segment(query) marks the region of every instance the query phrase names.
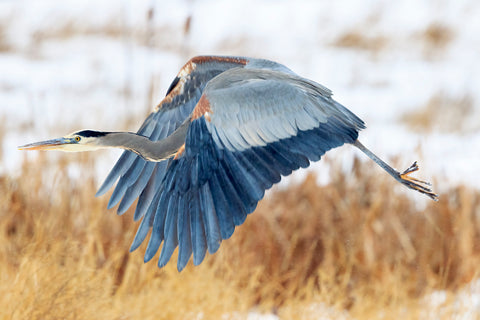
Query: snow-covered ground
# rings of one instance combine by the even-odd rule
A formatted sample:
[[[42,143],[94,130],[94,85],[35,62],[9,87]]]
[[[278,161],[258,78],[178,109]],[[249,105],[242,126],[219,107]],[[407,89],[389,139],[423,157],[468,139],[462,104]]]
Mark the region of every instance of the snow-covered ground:
[[[136,130],[152,107],[160,100],[179,69],[190,57],[201,54],[240,55],[267,58],[283,63],[299,74],[323,84],[334,91],[335,98],[364,119],[368,127],[360,136],[362,142],[388,161],[398,157],[399,170],[405,168],[414,160],[420,160],[422,178],[433,179],[437,191],[444,191],[458,183],[480,188],[480,36],[480,2],[473,0],[414,0],[396,1],[380,0],[324,1],[302,0],[295,1],[249,0],[244,1],[200,0],[167,1],[69,0],[0,0],[0,113],[2,141],[0,172],[15,172],[25,154],[15,149],[17,145],[62,135],[83,128],[106,130]],[[328,157],[349,166],[354,155],[364,156],[350,146],[329,152]],[[99,154],[97,168],[100,183],[119,153],[112,151]],[[328,181],[328,166],[320,161],[311,167],[319,173],[319,180]],[[406,121],[409,117],[428,124],[429,130],[415,130]],[[294,173],[293,179],[300,179],[306,171]]]
[[[444,291],[437,291],[429,295],[424,298],[425,305],[425,311],[421,318],[430,319],[440,318],[438,317],[442,314],[448,314],[452,316],[452,319],[463,320],[478,319],[480,312],[480,281],[477,280],[459,291],[456,295],[452,295]]]

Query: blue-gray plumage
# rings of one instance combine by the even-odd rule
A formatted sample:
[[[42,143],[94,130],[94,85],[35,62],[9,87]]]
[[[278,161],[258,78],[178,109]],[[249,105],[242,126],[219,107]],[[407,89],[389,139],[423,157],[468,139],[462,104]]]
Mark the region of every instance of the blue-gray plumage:
[[[95,195],[101,196],[117,182],[107,208],[118,205],[118,213],[123,214],[138,197],[134,220],[142,219],[130,250],[138,248],[152,230],[145,254],[145,261],[152,260],[163,242],[158,264],[159,268],[167,264],[175,250],[179,246],[177,265],[179,271],[184,268],[193,254],[193,263],[198,266],[203,260],[207,250],[211,253],[217,252],[222,240],[231,237],[236,226],[241,225],[263,197],[266,190],[296,169],[307,167],[311,161],[318,161],[325,152],[346,143],[353,144],[365,153],[397,180],[408,187],[425,194],[435,200],[437,196],[429,189],[428,184],[410,177],[411,172],[418,170],[416,163],[402,173],[397,172],[361,144],[357,139],[359,131],[365,127],[363,121],[332,98],[331,91],[319,84],[299,76],[283,65],[267,60],[239,57],[204,56],[191,59],[180,71],[167,91],[167,95],[147,118],[137,133],[80,131],[62,138],[35,143],[19,147],[28,150],[45,150],[82,151],[110,147],[126,149]]]

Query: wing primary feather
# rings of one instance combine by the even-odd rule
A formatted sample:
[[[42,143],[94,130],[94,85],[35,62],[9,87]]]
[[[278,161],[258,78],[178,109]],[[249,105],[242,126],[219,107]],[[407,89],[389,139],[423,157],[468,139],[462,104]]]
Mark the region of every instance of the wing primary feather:
[[[97,197],[102,195],[106,193],[113,185],[121,175],[125,173],[128,169],[135,159],[136,155],[132,152],[128,151],[124,151],[117,162],[114,166],[105,180],[95,195]]]
[[[202,185],[206,183],[211,173],[216,171],[218,166],[218,159],[214,150],[212,144],[208,144],[204,147],[204,151],[198,155],[197,160],[198,165],[196,166],[198,177],[198,185]]]
[[[240,167],[251,177],[250,182],[252,186],[256,190],[257,194],[257,198],[254,199],[258,201],[264,196],[264,190],[271,186],[271,182],[262,174],[258,170],[251,162],[247,159],[246,154],[250,152],[250,149],[240,152],[235,152],[235,157],[238,162]]]
[[[181,193],[184,193],[189,189],[190,185],[191,178],[192,172],[192,161],[175,161],[179,164],[174,169],[181,174],[176,174],[175,182],[175,186],[176,190],[180,190]]]
[[[244,151],[242,153],[246,160],[258,174],[260,176],[264,178],[265,184],[265,189],[269,189],[274,183],[278,183],[281,179],[281,177],[277,170],[273,169],[273,163],[267,163],[264,158],[261,157],[259,153],[255,151],[262,148],[256,147]]]
[[[265,162],[277,170],[279,174],[285,176],[289,175],[292,171],[290,167],[284,162],[286,161],[281,161],[281,159],[277,159],[277,157],[276,153],[270,152],[269,152],[267,148],[254,148],[255,153],[260,157],[265,160]]]
[[[305,132],[299,132],[298,136],[292,139],[285,139],[282,143],[292,152],[304,155],[310,160],[314,159],[318,160],[320,155],[324,153],[320,146],[322,145],[315,145],[309,142],[314,138],[314,133],[308,134],[303,133]]]
[[[142,217],[143,217],[145,213],[148,209],[153,199],[157,193],[161,182],[165,174],[165,170],[168,162],[164,161],[156,164],[154,171],[147,185],[140,195],[134,215],[134,221],[138,221]]]
[[[225,152],[225,156],[226,162],[222,162],[225,164],[224,168],[225,172],[237,191],[238,195],[241,199],[247,214],[252,212],[256,207],[257,202],[260,200],[263,195],[263,190],[257,186],[252,176],[243,169],[240,165],[235,157],[230,151]]]
[[[168,203],[167,213],[165,220],[164,229],[165,238],[160,256],[158,263],[158,267],[160,268],[166,265],[170,259],[174,251],[178,244],[177,228],[178,200],[178,196],[175,194],[171,194]]]
[[[289,166],[293,169],[291,170],[295,170],[300,167],[304,168],[308,167],[309,163],[309,161],[307,157],[300,154],[293,153],[281,142],[283,141],[278,141],[269,145],[270,148],[275,150],[278,157],[280,158],[280,156],[287,160],[291,165]]]
[[[162,192],[160,197],[158,203],[157,207],[153,210],[154,214],[154,218],[152,228],[152,233],[150,237],[145,254],[144,259],[145,262],[150,261],[156,253],[161,243],[164,239],[165,234],[164,231],[165,220],[169,203],[169,201],[167,198],[167,192]]]
[[[233,186],[231,180],[225,172],[222,166],[217,172],[218,181],[221,187],[222,192],[226,198],[228,197],[227,205],[229,206],[229,211],[232,215],[233,221],[236,226],[243,224],[246,218],[249,209],[255,205],[248,202],[248,205],[244,205],[243,201],[238,194],[239,191]]]
[[[230,211],[228,203],[223,190],[218,180],[219,171],[214,172],[209,180],[210,189],[212,196],[216,213],[218,218],[218,222],[220,229],[222,239],[227,239],[234,233],[235,225],[233,219],[233,215]]]
[[[217,216],[210,189],[209,184],[205,183],[200,189],[201,209],[204,219],[204,223],[206,234],[207,244],[208,250],[211,254],[215,253],[218,249],[220,245],[222,239]]]
[[[177,265],[177,269],[179,272],[183,270],[188,262],[192,254],[192,247],[190,225],[190,220],[187,201],[181,196],[179,196],[178,203],[178,231],[177,229],[179,247]]]
[[[199,165],[199,161],[192,161],[190,170],[191,170],[188,175],[189,175],[190,181],[190,186],[194,187],[196,188],[199,184],[199,170],[200,172]]]
[[[205,234],[204,225],[202,217],[200,210],[200,203],[199,199],[198,190],[194,189],[190,191],[189,209],[191,222],[190,224],[192,241],[193,259],[194,265],[199,265],[203,260],[205,256],[206,250],[206,241]]]
[[[139,195],[145,188],[149,180],[150,179],[156,163],[152,162],[147,162],[142,171],[139,177],[136,182],[127,189],[124,196],[121,201],[117,211],[119,215],[122,214],[128,210],[128,209]]]
[[[141,172],[146,163],[144,159],[137,157],[131,166],[124,175],[120,178],[108,203],[107,209],[110,209],[117,205],[124,195],[126,191],[135,181],[135,180]],[[117,212],[118,215],[122,214],[122,212]]]
[[[149,207],[142,221],[141,222],[130,248],[130,252],[131,252],[137,249],[144,240],[145,239],[152,224],[154,219],[154,214],[155,210],[153,209],[157,207],[157,206],[160,195],[160,193],[157,193],[157,194],[152,202]]]

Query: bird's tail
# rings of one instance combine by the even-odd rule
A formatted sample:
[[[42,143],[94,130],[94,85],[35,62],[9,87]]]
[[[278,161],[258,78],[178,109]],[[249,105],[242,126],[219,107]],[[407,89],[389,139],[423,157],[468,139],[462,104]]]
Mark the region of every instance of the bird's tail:
[[[357,139],[353,144],[374,161],[388,173],[399,182],[411,189],[415,190],[426,195],[435,201],[438,201],[438,195],[433,192],[431,188],[431,184],[427,182],[411,177],[410,174],[414,172],[419,170],[419,168],[416,161],[407,169],[401,173],[397,171],[390,166],[368,149]]]

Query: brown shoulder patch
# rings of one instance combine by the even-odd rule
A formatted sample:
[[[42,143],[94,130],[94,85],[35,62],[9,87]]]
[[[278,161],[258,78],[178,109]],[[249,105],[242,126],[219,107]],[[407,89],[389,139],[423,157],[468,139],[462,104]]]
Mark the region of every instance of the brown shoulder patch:
[[[194,71],[196,67],[196,63],[192,60],[194,59],[190,59],[180,70],[178,74],[178,77],[183,78],[190,74]]]
[[[230,57],[224,56],[226,57],[220,56],[199,56],[192,58],[190,61],[196,64],[202,64],[202,63],[215,61],[220,62],[233,63],[241,65],[246,65],[248,62],[248,60],[243,58],[237,57]]]
[[[192,113],[191,120],[192,121],[197,119],[205,115],[207,120],[210,121],[210,119],[208,115],[208,113],[212,113],[212,112],[210,104],[204,93],[201,97],[194,109]]]
[[[161,108],[164,103],[170,103],[173,99],[174,97],[183,93],[185,82],[186,84],[186,79],[184,78],[180,78],[176,86],[170,91],[168,95],[163,98],[162,100],[157,106],[155,110],[157,111]]]
[[[197,56],[192,58],[182,67],[177,75],[179,80],[176,86],[172,89],[168,95],[164,97],[162,101],[154,108],[154,112],[160,110],[165,103],[170,103],[174,97],[183,93],[184,88],[185,84],[189,78],[190,74],[196,69],[197,64],[200,64],[208,62],[217,62],[232,63],[240,65],[245,65],[248,63],[248,59],[238,57],[218,56]]]
[[[163,104],[171,102],[175,96],[182,94],[184,89],[185,84],[190,74],[195,70],[196,66],[196,65],[193,61],[193,59],[190,59],[180,70],[177,76],[179,80],[177,84],[162,100],[156,107],[153,112],[156,112],[162,108]]]

